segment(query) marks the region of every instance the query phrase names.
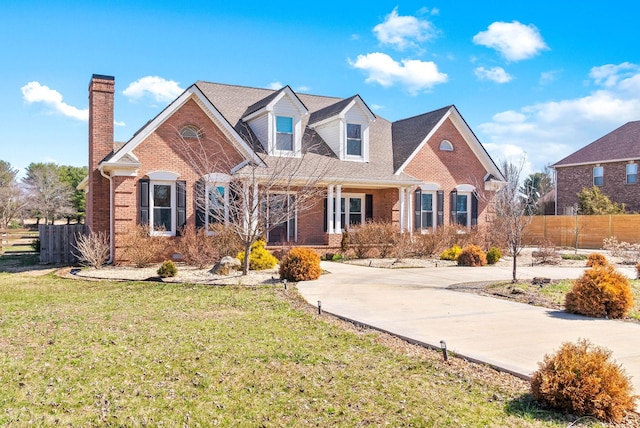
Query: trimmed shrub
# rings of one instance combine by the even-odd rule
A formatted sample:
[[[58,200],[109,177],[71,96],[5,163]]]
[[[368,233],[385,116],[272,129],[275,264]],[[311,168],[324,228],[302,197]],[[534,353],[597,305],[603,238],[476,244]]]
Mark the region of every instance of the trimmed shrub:
[[[586,270],[581,277],[575,280],[572,290],[565,295],[565,308],[567,312],[585,315],[594,317],[623,318],[633,306],[633,295],[629,281],[626,277],[618,272],[610,265],[596,266]]]
[[[262,270],[274,268],[278,262],[277,258],[274,256],[265,248],[266,242],[262,239],[255,242],[251,245],[251,249],[249,257],[249,270]],[[241,263],[244,263],[245,251],[240,251],[237,256]]]
[[[493,246],[487,251],[486,256],[487,263],[492,265],[496,263],[501,259],[502,255],[500,249],[497,247]]]
[[[457,260],[458,257],[462,250],[462,248],[455,244],[449,248],[445,250],[441,253],[440,258],[442,260],[449,260],[453,261]]]
[[[294,247],[284,257],[281,262],[279,271],[281,279],[285,279],[296,282],[301,281],[315,280],[320,277],[321,273],[320,261],[320,257],[314,250],[306,248]]]
[[[535,399],[551,407],[576,415],[589,415],[605,421],[621,422],[627,412],[633,411],[635,406],[632,385],[621,366],[610,360],[611,352],[603,347],[594,346],[588,340],[579,340],[577,344],[567,342],[563,344],[558,352],[552,356],[546,355],[531,379],[531,389]]]
[[[470,266],[472,267],[483,266],[487,264],[486,256],[483,250],[479,246],[470,244],[464,247],[460,253],[457,258],[458,265],[463,266]]]
[[[157,273],[161,278],[174,277],[177,275],[178,270],[174,262],[170,260],[167,260],[162,263],[162,265],[158,268]]]
[[[607,259],[603,254],[599,253],[590,253],[587,259],[586,266],[589,267],[605,266],[609,265],[609,261]]]

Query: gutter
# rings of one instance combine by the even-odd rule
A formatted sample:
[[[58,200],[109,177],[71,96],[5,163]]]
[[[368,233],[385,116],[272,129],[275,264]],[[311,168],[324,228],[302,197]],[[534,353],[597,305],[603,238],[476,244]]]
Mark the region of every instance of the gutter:
[[[114,238],[114,208],[113,185],[113,178],[109,175],[105,175],[103,168],[101,166],[98,168],[101,175],[109,180],[109,199],[110,211],[109,224],[110,252],[109,259],[106,264],[112,264],[114,260],[115,247]]]

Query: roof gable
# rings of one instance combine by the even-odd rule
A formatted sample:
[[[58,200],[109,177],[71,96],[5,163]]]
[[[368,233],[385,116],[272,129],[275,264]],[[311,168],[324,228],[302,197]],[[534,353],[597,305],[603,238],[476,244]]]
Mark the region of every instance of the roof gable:
[[[156,130],[188,101],[192,99],[214,120],[221,126],[221,130],[228,136],[231,141],[235,143],[239,150],[247,158],[262,165],[262,161],[236,130],[208,99],[196,85],[192,85],[153,119],[148,122],[117,152],[106,161],[108,164],[123,162],[130,156],[135,157],[133,150],[137,147],[150,135]]]
[[[574,165],[630,160],[640,158],[640,121],[633,121],[627,123],[580,149],[554,164],[552,167],[562,167]]]
[[[394,155],[394,168],[397,173],[402,173],[406,167],[447,119],[451,121],[487,172],[500,180],[504,181],[504,176],[486,150],[480,142],[454,105],[450,105],[437,110],[393,123],[392,127]]]
[[[242,121],[247,121],[268,111],[272,111],[277,103],[284,98],[287,97],[299,112],[302,116],[308,114],[308,110],[304,104],[288,85],[279,90],[254,103],[248,107],[242,116]]]
[[[369,119],[369,121],[373,121],[376,117],[359,95],[355,95],[339,101],[322,109],[312,112],[309,119],[309,126],[317,126],[328,120],[338,117],[343,117],[353,106],[357,105]]]

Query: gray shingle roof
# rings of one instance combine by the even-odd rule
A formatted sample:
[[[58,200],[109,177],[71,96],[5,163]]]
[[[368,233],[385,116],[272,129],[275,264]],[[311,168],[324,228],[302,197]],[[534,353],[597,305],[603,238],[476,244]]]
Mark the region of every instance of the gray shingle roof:
[[[450,105],[434,111],[394,122],[392,126],[392,134],[394,154],[393,161],[394,170],[400,168],[404,163],[442,118],[453,106]]]
[[[338,114],[354,99],[358,96],[356,95],[347,98],[339,101],[333,104],[321,109],[317,111],[311,112],[309,120],[309,124],[314,124],[330,117],[336,116]]]
[[[625,124],[591,143],[552,165],[554,167],[560,167],[577,164],[587,164],[619,160],[636,159],[640,159],[640,121],[633,121]]]

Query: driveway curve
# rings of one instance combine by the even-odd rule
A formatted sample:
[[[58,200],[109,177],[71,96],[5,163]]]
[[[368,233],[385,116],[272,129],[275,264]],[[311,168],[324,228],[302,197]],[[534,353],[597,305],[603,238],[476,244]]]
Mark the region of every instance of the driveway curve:
[[[585,338],[612,351],[613,357],[632,378],[636,394],[640,394],[640,324],[614,320],[603,320],[574,315],[559,311],[472,294],[447,290],[448,285],[467,282],[494,280],[510,280],[512,276],[511,268],[486,266],[480,268],[454,267],[395,269],[382,269],[322,261],[322,268],[329,273],[314,281],[298,283],[298,290],[310,304],[315,305],[321,300],[322,310],[393,334],[436,347],[444,340],[448,349],[470,359],[482,362],[523,377],[528,377],[537,369],[545,354],[553,353],[565,342]],[[554,279],[577,278],[585,268],[565,267],[517,267],[518,279],[529,279],[542,276]],[[635,277],[635,269],[618,269],[629,277]]]

